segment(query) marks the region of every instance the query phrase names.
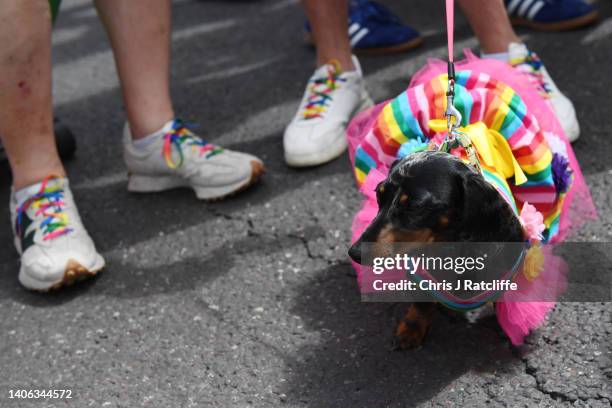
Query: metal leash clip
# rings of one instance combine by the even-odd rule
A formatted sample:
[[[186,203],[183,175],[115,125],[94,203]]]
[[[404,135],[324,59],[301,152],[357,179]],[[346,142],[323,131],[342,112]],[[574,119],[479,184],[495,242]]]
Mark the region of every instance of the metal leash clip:
[[[447,103],[447,107],[445,113],[448,131],[443,143],[439,146],[439,150],[447,152],[459,146],[457,138],[460,132],[458,130],[461,124],[462,118],[461,114],[454,105],[455,87],[455,75],[453,62],[449,61],[448,64],[448,89],[446,93]]]
[[[447,108],[445,114],[447,121],[448,132],[444,141],[439,148],[440,151],[448,152],[460,146],[464,148],[466,154],[471,166],[477,173],[481,173],[481,166],[475,149],[468,135],[459,131],[462,121],[462,115],[457,109],[454,104],[455,90],[455,77],[454,62],[448,61],[448,90],[446,94],[447,100]]]
[[[453,62],[449,61],[448,64],[448,89],[446,93],[447,101],[447,108],[445,114],[447,119],[447,123],[449,134],[452,137],[459,127],[461,123],[462,117],[459,111],[455,108],[454,104],[455,90],[455,71]]]

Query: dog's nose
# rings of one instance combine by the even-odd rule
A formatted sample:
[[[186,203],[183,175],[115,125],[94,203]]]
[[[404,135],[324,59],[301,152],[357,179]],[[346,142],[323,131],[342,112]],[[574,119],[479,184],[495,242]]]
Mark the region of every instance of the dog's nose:
[[[359,242],[358,242],[353,245],[349,248],[348,254],[353,261],[359,264],[361,264],[361,246]]]

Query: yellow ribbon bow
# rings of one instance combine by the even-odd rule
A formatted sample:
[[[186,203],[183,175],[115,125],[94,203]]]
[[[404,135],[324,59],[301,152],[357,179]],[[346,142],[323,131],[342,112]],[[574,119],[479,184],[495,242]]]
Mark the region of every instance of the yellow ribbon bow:
[[[519,185],[524,183],[528,180],[522,169],[514,156],[508,143],[504,137],[497,131],[489,128],[482,122],[477,122],[460,128],[459,127],[458,131],[467,135],[476,149],[481,163],[489,169],[502,175],[505,180],[514,175],[515,185]],[[448,131],[446,120],[438,119],[429,120],[429,127],[434,131],[440,133]]]

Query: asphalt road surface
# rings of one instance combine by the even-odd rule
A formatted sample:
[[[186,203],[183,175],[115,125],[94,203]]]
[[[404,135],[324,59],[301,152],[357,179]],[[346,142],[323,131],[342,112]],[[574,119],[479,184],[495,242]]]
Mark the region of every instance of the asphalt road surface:
[[[268,173],[260,185],[229,201],[212,205],[198,202],[190,191],[175,191],[154,196],[128,195],[119,138],[124,118],[111,52],[90,2],[67,0],[54,34],[54,89],[57,112],[78,136],[78,153],[67,167],[83,219],[109,265],[99,277],[84,285],[49,295],[31,294],[17,284],[18,258],[12,246],[8,210],[10,175],[7,163],[0,164],[0,189],[4,204],[0,243],[0,407],[286,407],[575,406],[609,407],[612,400],[612,305],[603,303],[567,303],[558,305],[547,324],[518,349],[513,349],[492,320],[474,324],[442,317],[433,327],[423,348],[406,353],[391,350],[393,324],[406,305],[361,303],[346,255],[351,218],[360,203],[346,156],[316,169],[299,171],[286,168],[282,158],[281,132],[296,108],[305,83],[314,67],[314,51],[303,44],[303,15],[297,0],[235,1],[174,1],[173,94],[177,111],[186,120],[200,123],[199,132],[217,143],[259,155],[267,163]],[[575,148],[601,217],[576,236],[576,240],[609,241],[611,236],[612,164],[610,99],[612,55],[612,3],[599,2],[604,17],[598,27],[560,34],[520,32],[541,56],[555,79],[576,104],[583,131]],[[387,4],[427,36],[423,49],[398,56],[362,58],[371,93],[377,101],[394,96],[407,86],[411,75],[430,57],[445,55],[442,1],[414,0]],[[9,389],[73,389],[71,400],[9,401]],[[478,46],[462,19],[458,29],[458,48]]]

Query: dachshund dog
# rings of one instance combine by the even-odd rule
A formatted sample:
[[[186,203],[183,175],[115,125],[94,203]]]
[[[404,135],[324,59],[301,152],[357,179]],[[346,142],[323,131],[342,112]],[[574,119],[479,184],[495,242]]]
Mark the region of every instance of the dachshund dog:
[[[423,151],[414,153],[394,162],[386,179],[377,186],[376,191],[379,210],[377,216],[349,250],[349,256],[357,263],[362,264],[362,244],[371,244],[375,253],[376,247],[403,242],[525,242],[522,225],[510,206],[497,190],[478,173],[458,158],[450,154],[436,151]],[[435,315],[436,303],[413,303],[396,329],[397,345],[402,348],[411,348],[421,345]]]

